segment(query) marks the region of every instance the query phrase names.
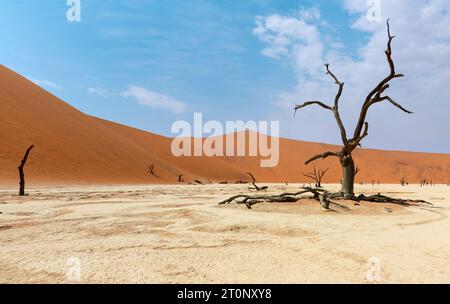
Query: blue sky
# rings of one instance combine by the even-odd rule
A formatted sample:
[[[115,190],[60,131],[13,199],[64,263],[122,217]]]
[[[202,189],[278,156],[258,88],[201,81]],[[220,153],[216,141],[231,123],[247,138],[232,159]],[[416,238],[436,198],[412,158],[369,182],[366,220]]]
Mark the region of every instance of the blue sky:
[[[306,140],[339,143],[339,137],[333,119],[317,109],[305,113],[295,120],[292,116],[291,105],[302,101],[302,97],[317,93],[331,94],[335,88],[325,77],[316,81],[326,89],[308,91],[311,86],[304,86],[317,76],[303,70],[305,65],[292,59],[300,52],[305,52],[309,46],[302,43],[300,48],[293,42],[286,47],[286,53],[268,56],[262,50],[274,47],[273,42],[267,42],[267,36],[255,34],[256,19],[277,16],[283,20],[299,20],[313,26],[320,35],[320,44],[323,48],[323,58],[337,58],[336,62],[364,64],[370,57],[364,48],[374,41],[381,26],[367,29],[357,21],[364,15],[362,8],[341,0],[310,1],[278,0],[253,0],[239,1],[191,0],[187,1],[157,0],[118,1],[114,0],[81,0],[81,22],[68,22],[66,18],[66,0],[2,1],[2,17],[0,55],[1,63],[34,81],[85,113],[164,135],[170,135],[170,127],[176,119],[192,120],[193,112],[202,112],[207,120],[281,120],[281,136]],[[386,139],[384,123],[373,124],[380,127],[368,145],[376,148],[450,152],[450,144],[442,144],[438,136],[429,142],[415,142],[412,137],[402,135],[402,129],[407,130],[408,124],[403,122],[396,139]],[[343,115],[350,128],[357,109],[359,95]],[[266,30],[283,37],[293,38],[278,28],[266,23]],[[154,98],[162,98],[173,106],[159,106],[152,103]],[[406,121],[411,118],[401,113],[390,118]],[[347,78],[358,79],[344,68],[339,71]],[[319,12],[319,16],[308,18],[304,12]],[[426,5],[428,1],[417,0],[417,5]],[[448,5],[439,1],[434,2],[446,9]],[[388,114],[397,110],[381,108]],[[402,8],[392,7],[393,15]],[[380,49],[379,57],[383,60],[384,53]],[[349,93],[349,97],[358,96],[356,92]],[[368,83],[378,80],[369,77]],[[449,59],[446,52],[443,59]]]

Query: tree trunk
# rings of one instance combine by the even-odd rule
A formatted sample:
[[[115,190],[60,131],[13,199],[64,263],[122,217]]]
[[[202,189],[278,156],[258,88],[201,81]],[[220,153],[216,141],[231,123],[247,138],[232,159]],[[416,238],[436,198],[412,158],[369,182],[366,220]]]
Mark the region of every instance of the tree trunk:
[[[24,196],[25,194],[25,182],[24,171],[24,167],[26,163],[30,152],[34,147],[34,144],[27,149],[27,150],[18,168],[19,174],[19,180],[20,178],[19,185],[19,196]]]
[[[24,196],[25,194],[25,180],[24,175],[23,168],[19,167],[19,176],[20,180],[19,185],[19,196]]]
[[[341,156],[341,160],[340,158],[343,174],[342,183],[342,187],[341,191],[343,192],[344,196],[353,196],[354,194],[354,189],[355,169],[355,165],[353,160],[351,154]]]

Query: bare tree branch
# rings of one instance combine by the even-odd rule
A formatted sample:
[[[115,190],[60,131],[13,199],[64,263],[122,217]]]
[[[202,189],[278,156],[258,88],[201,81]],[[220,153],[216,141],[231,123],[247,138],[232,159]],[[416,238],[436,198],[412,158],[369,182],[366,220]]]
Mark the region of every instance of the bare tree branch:
[[[252,182],[253,184],[256,183],[256,180],[253,174],[249,172],[246,173],[252,178]]]
[[[316,169],[315,165],[313,168],[313,172],[305,173],[302,172],[302,174],[306,177],[315,181],[315,184],[317,188],[321,188],[321,184],[324,176],[325,176],[329,169],[330,168],[328,168],[324,170],[322,169],[316,170]]]
[[[327,158],[331,156],[340,157],[340,153],[336,152],[326,152],[315,156],[311,158],[305,162],[305,165],[307,165],[312,162],[319,159],[323,159]]]
[[[256,180],[253,174],[249,172],[246,173],[252,178],[252,180],[253,188],[249,188],[250,190],[263,191],[267,190],[268,188],[268,186],[264,186],[260,187],[257,185],[256,184]]]
[[[403,107],[398,103],[394,101],[391,97],[387,96],[385,96],[381,98],[382,102],[383,100],[387,100],[392,104],[404,112],[409,114],[413,114],[413,112],[408,110]]]
[[[316,181],[316,176],[315,176],[310,173],[306,173],[302,172],[302,174],[306,177],[315,181]]]
[[[348,141],[346,133],[346,130],[341,119],[339,111],[339,104],[340,98],[342,95],[344,87],[344,83],[338,80],[334,73],[332,73],[329,67],[329,63],[325,64],[325,65],[327,72],[327,74],[331,76],[339,87],[338,91],[335,97],[334,106],[332,110],[339,128],[341,133],[341,138],[344,145],[347,144]]]
[[[389,99],[380,96],[385,90],[389,88],[389,82],[394,79],[402,77],[405,75],[396,73],[395,65],[392,56],[392,42],[395,37],[391,35],[389,19],[387,21],[387,31],[388,39],[387,48],[385,52],[387,60],[389,65],[390,71],[389,75],[382,80],[367,96],[363,105],[361,109],[360,116],[354,133],[353,138],[357,138],[361,137],[361,133],[363,129],[366,119],[367,113],[371,105],[384,100],[388,100],[392,103]],[[402,109],[402,110],[406,110],[395,102],[393,104]],[[404,112],[409,113],[407,110]]]
[[[295,106],[294,118],[298,110],[306,107],[312,105],[319,105],[321,107],[332,111],[332,107],[329,106],[322,102],[318,101],[308,101],[300,105]]]
[[[308,101],[300,105],[295,106],[294,117],[299,109],[301,109],[311,105],[317,105],[325,109],[332,111],[334,115],[339,128],[341,133],[341,137],[344,145],[347,144],[348,139],[347,138],[346,131],[340,116],[339,109],[339,100],[342,95],[344,87],[344,83],[338,80],[334,73],[330,70],[328,62],[325,65],[328,76],[329,74],[333,79],[334,81],[339,87],[338,91],[335,97],[334,106],[332,107],[320,101]]]
[[[370,134],[368,133],[369,125],[367,122],[364,123],[365,127],[363,133],[360,137],[356,139],[355,143],[357,146],[361,146],[361,141]]]

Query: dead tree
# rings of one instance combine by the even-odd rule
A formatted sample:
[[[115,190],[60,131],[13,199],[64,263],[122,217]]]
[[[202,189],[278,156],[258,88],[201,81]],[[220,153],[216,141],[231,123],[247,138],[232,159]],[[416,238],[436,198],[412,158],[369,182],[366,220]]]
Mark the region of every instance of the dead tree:
[[[334,193],[329,192],[321,188],[302,187],[302,190],[296,193],[285,193],[278,195],[248,195],[242,194],[231,197],[221,202],[220,204],[227,204],[233,202],[240,204],[244,204],[249,208],[255,204],[265,202],[275,203],[280,202],[296,202],[302,198],[300,195],[307,193],[312,193],[315,200],[319,201],[323,208],[328,209],[331,204],[343,207],[333,201],[347,199],[358,202],[365,201],[379,203],[389,203],[407,206],[426,204],[433,205],[423,200],[417,200],[393,198],[379,194],[368,196],[362,194],[357,197],[354,193],[354,184],[356,172],[355,164],[352,156],[352,152],[361,145],[362,140],[368,136],[369,125],[366,119],[369,109],[375,104],[383,102],[388,102],[408,114],[412,114],[412,112],[405,109],[392,98],[384,93],[390,86],[390,82],[395,79],[405,76],[396,72],[395,66],[392,57],[392,42],[395,37],[391,35],[389,19],[387,21],[387,33],[388,37],[387,48],[385,52],[390,71],[388,75],[376,85],[374,89],[368,94],[361,108],[357,124],[351,137],[349,138],[340,116],[339,107],[339,102],[344,89],[344,84],[330,71],[329,64],[325,64],[326,71],[338,86],[338,91],[336,95],[332,106],[320,101],[308,101],[295,107],[295,113],[300,109],[304,108],[311,105],[316,105],[332,112],[339,128],[343,145],[340,151],[330,151],[314,156],[304,163],[308,164],[319,159],[325,159],[329,157],[337,157],[340,161],[343,173],[341,182],[342,186],[341,191]]]
[[[421,187],[424,186],[428,185],[428,180],[425,178],[421,178],[420,181],[420,185]]]
[[[339,108],[340,99],[344,89],[344,82],[341,82],[330,69],[329,64],[325,64],[326,71],[338,86],[338,91],[334,99],[334,103],[332,106],[320,101],[308,101],[295,107],[295,112],[310,105],[316,105],[330,111],[334,116],[340,131],[343,148],[339,151],[330,151],[314,156],[304,163],[308,164],[319,159],[324,159],[330,157],[337,157],[340,161],[343,174],[343,180],[341,192],[344,197],[354,196],[355,164],[351,153],[358,147],[361,146],[361,142],[369,135],[369,125],[366,120],[368,111],[373,105],[383,102],[388,102],[408,114],[413,114],[403,107],[392,98],[384,93],[390,86],[390,82],[395,79],[403,77],[405,75],[397,73],[392,56],[392,42],[395,37],[391,35],[389,20],[387,20],[387,33],[388,37],[387,48],[385,53],[390,70],[388,75],[375,86],[368,94],[361,108],[358,121],[352,136],[347,136],[347,131],[341,119]]]
[[[156,172],[154,164],[149,165],[147,166],[148,170],[148,173],[153,176],[156,177]]]
[[[361,169],[358,167],[356,167],[354,173],[355,178],[356,176],[360,171]]]
[[[31,145],[26,151],[26,152],[18,168],[19,174],[19,180],[20,178],[19,185],[19,196],[24,196],[25,194],[25,183],[24,168],[28,159],[29,155],[31,151],[34,147],[34,145]]]
[[[183,175],[181,174],[179,175],[178,176],[178,182],[183,183],[184,181]]]
[[[324,170],[322,169],[316,170],[316,169],[315,165],[313,168],[313,172],[307,173],[302,173],[305,177],[309,178],[315,181],[315,185],[317,188],[321,188],[321,183],[323,179],[323,178],[329,169],[330,168],[328,168]]]
[[[256,180],[252,173],[248,172],[247,173],[252,179],[252,181],[253,187],[249,187],[249,190],[264,191],[268,189],[268,186],[264,186],[260,187],[257,185],[256,184]]]
[[[402,177],[400,181],[401,186],[406,186],[407,184],[406,178],[404,177]]]

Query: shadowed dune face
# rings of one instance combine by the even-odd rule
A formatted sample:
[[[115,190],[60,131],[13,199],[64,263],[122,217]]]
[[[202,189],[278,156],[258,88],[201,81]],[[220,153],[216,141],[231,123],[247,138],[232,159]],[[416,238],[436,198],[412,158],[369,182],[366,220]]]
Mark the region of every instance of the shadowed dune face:
[[[31,144],[36,145],[25,168],[28,186],[48,184],[57,185],[80,184],[115,184],[176,183],[180,173],[188,183],[197,179],[206,182],[249,180],[245,172],[250,171],[262,182],[308,182],[301,172],[310,171],[302,163],[312,155],[339,148],[323,144],[309,143],[285,139],[280,139],[280,162],[275,168],[260,168],[260,158],[250,157],[174,157],[171,152],[171,139],[86,115],[24,78],[3,66],[0,66],[0,100],[1,104],[0,119],[0,185],[9,186],[17,183],[17,167],[26,148]],[[398,183],[403,176],[411,183],[418,183],[420,178],[426,178],[436,183],[450,183],[450,155],[400,152],[391,152],[359,149],[355,154],[357,165],[362,168],[357,177],[357,181],[371,182]],[[316,167],[331,168],[323,182],[339,182],[341,174],[339,164],[336,158],[317,162]],[[157,177],[150,176],[147,171],[147,164],[155,164]]]

